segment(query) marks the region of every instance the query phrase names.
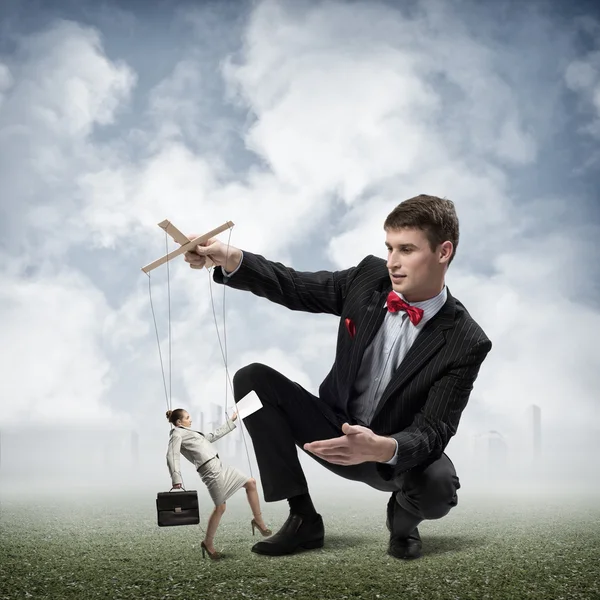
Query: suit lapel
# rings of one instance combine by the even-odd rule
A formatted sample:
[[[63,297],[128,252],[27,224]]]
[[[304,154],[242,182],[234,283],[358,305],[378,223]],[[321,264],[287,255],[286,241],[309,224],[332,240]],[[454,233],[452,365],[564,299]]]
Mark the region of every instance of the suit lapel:
[[[430,357],[444,345],[446,340],[445,331],[454,325],[455,301],[448,290],[447,301],[437,314],[427,323],[419,334],[399,366],[395,371],[382,396],[373,417],[375,419],[391,396],[412,376],[429,361]]]

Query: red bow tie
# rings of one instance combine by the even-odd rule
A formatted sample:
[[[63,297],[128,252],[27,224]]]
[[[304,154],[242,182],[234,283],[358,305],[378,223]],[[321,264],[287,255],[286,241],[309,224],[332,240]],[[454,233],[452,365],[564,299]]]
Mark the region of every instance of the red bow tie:
[[[423,309],[410,305],[401,298],[392,290],[387,297],[387,307],[390,312],[397,312],[398,310],[402,310],[406,311],[412,324],[417,325],[421,320],[424,313]]]

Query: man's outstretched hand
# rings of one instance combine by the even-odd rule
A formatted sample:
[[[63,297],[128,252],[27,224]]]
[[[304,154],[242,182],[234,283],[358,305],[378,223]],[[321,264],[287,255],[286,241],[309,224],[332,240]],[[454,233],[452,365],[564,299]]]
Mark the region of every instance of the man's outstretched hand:
[[[205,266],[207,257],[211,259],[215,265],[223,267],[227,272],[233,272],[239,264],[242,258],[241,250],[237,248],[224,243],[215,238],[211,238],[202,244],[195,246],[194,250],[190,250],[184,254],[184,260],[189,263],[191,267],[199,269]],[[194,234],[187,236],[189,240],[195,239],[199,235]]]
[[[342,427],[343,436],[326,440],[322,440],[304,444],[303,448],[307,451],[332,464],[345,465],[353,465],[368,462],[387,462],[392,459],[396,449],[395,439],[378,435],[368,428],[361,426],[344,423]]]

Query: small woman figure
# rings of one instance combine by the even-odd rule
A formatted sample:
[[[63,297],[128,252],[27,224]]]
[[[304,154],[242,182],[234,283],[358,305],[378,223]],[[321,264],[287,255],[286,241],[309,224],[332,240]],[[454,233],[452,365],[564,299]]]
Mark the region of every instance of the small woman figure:
[[[226,500],[242,487],[246,489],[247,498],[254,517],[251,522],[252,532],[257,528],[263,536],[270,536],[273,532],[268,529],[262,518],[255,479],[247,476],[235,467],[223,465],[212,443],[233,430],[236,426],[234,422],[237,418],[237,412],[214,432],[206,434],[191,429],[192,421],[187,411],[181,408],[166,412],[167,419],[175,427],[171,430],[167,453],[167,463],[171,476],[173,488],[178,489],[182,487],[182,481],[180,469],[180,453],[193,464],[207,488],[215,507],[208,521],[206,535],[201,544],[203,559],[206,551],[212,560],[220,559],[223,555],[215,550],[213,540],[220,521],[226,507]]]

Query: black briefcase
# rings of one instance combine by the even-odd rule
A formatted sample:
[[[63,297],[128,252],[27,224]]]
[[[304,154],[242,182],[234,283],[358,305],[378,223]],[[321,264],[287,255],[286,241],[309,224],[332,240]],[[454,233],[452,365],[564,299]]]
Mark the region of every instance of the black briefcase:
[[[198,498],[196,489],[187,491],[167,492],[158,492],[156,500],[158,527],[185,525],[192,525],[199,524],[200,520]]]

